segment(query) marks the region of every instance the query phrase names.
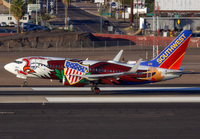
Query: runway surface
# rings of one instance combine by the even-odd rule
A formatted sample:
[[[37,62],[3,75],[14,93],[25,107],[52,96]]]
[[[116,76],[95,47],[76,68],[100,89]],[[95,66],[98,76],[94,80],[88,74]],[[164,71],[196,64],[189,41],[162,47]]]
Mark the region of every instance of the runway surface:
[[[97,138],[101,139],[136,138],[161,139],[175,138],[177,139],[200,138],[199,129],[200,131],[200,88],[198,85],[190,86],[185,85],[185,87],[181,86],[155,87],[121,87],[101,87],[101,95],[96,95],[91,92],[89,87],[83,88],[55,87],[39,87],[35,86],[25,87],[0,87],[0,134],[2,139],[13,139],[30,138],[28,139],[43,138],[53,139],[57,138],[62,139],[71,138],[92,139]]]
[[[72,138],[91,139],[97,138],[102,139],[131,139],[136,138],[165,139],[174,138],[179,139],[200,138],[199,129],[200,131],[200,103],[163,103],[159,104],[151,103],[143,103],[115,104],[117,103],[109,104],[62,104],[27,104],[0,104],[0,134],[2,139],[19,139],[23,138],[34,139],[46,138],[51,139],[59,138],[60,139]]]

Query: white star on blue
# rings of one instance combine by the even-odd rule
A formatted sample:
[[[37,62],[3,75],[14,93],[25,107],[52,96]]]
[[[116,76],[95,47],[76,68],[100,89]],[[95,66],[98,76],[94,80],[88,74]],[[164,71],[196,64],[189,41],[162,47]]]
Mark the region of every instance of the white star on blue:
[[[85,73],[87,69],[86,67],[79,64],[80,63],[75,63],[67,61],[66,62],[65,67],[68,68],[74,69],[80,72],[81,72]]]

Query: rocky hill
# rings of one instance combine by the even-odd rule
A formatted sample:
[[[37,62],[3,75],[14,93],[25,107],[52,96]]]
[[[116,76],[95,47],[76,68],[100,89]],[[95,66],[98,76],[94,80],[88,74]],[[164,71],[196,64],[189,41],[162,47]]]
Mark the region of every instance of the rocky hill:
[[[41,48],[47,47],[45,48],[58,47],[67,47],[70,45],[71,48],[78,47],[82,46],[80,47],[90,47],[94,46],[92,44],[93,41],[99,41],[97,38],[90,33],[86,32],[70,32],[62,30],[54,30],[52,31],[31,31],[26,33],[22,33],[14,35],[1,37],[0,40],[0,48],[13,48],[17,47],[24,48],[38,48],[43,47]],[[45,47],[44,45],[45,43]]]

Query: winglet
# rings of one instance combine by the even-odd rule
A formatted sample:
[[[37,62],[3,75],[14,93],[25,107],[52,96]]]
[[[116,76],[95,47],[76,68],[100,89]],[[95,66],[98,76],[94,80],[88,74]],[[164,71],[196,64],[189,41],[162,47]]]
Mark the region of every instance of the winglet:
[[[113,63],[119,62],[120,59],[123,52],[123,50],[120,50],[120,51],[115,57],[113,60],[109,60],[108,62]]]
[[[138,61],[137,62],[127,73],[135,73],[137,70],[139,66],[142,61],[142,59],[138,59],[140,60]]]

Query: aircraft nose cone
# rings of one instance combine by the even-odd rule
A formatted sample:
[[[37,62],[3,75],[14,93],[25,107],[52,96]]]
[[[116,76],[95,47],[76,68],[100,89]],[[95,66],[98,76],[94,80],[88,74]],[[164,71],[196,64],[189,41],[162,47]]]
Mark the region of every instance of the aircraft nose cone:
[[[12,65],[13,64],[9,63],[5,65],[4,68],[6,70],[10,72],[12,69]]]

